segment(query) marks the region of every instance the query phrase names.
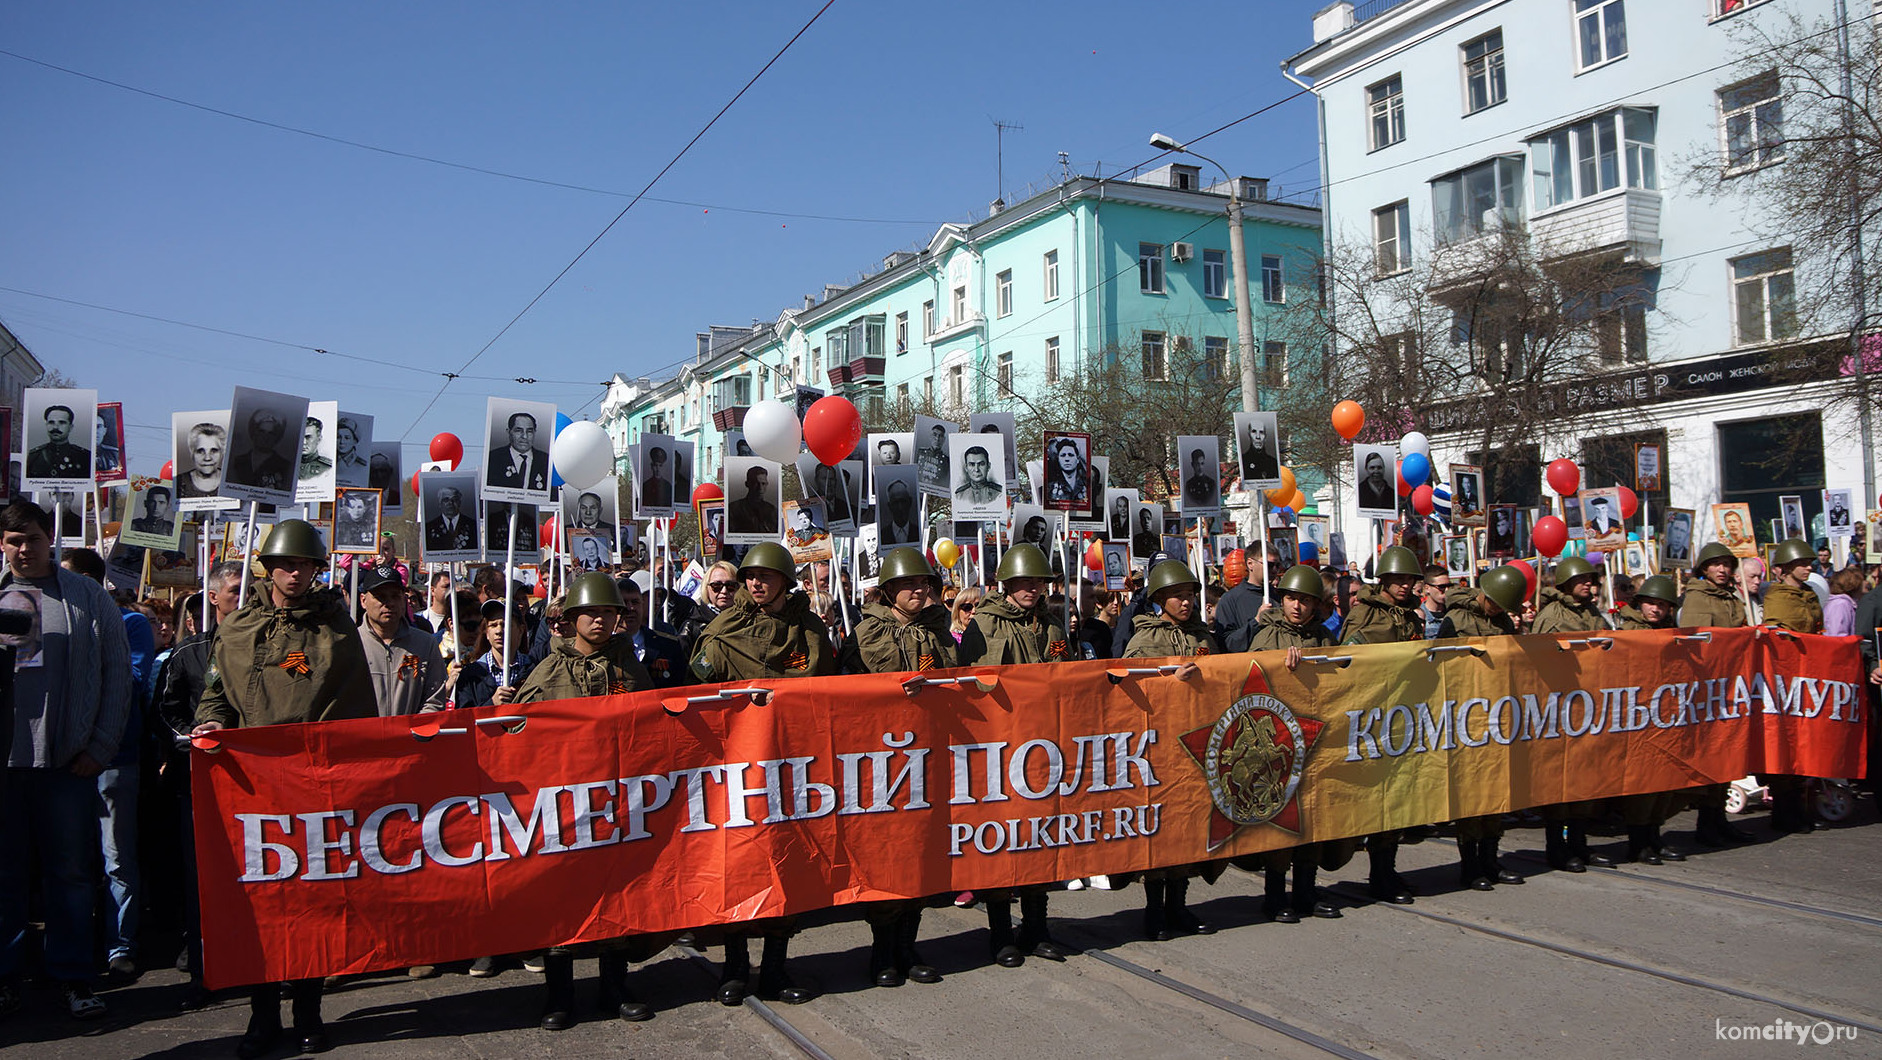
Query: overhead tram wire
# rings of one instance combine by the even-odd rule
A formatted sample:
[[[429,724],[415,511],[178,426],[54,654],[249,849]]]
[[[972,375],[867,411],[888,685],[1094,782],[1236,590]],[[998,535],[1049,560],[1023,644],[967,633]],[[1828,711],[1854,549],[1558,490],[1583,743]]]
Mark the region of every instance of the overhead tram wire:
[[[486,353],[575,267],[612,229],[716,124],[788,51],[834,4],[836,0],[827,0],[812,16],[666,164],[647,183],[583,249],[566,265],[507,323],[455,373],[451,373],[401,436],[401,441],[415,428],[443,395],[453,379],[458,377]]]

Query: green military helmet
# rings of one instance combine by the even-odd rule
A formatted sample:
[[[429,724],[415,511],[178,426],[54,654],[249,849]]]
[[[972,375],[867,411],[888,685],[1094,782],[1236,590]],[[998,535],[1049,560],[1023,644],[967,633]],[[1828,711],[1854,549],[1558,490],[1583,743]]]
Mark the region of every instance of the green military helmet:
[[[1492,601],[1506,612],[1519,612],[1528,592],[1528,582],[1522,571],[1511,565],[1503,565],[1487,572],[1480,578],[1480,590]]]
[[[1703,570],[1709,563],[1720,560],[1727,561],[1735,570],[1738,564],[1738,558],[1725,543],[1713,542],[1707,544],[1701,548],[1694,560],[1692,569],[1696,572]]]
[[[996,573],[996,581],[1002,584],[1012,579],[1025,578],[1038,578],[1049,579],[1053,577],[1046,556],[1037,546],[1027,543],[1012,545],[1005,551]]]
[[[1800,561],[1815,561],[1817,555],[1808,542],[1802,539],[1792,538],[1779,543],[1773,547],[1769,555],[1771,567],[1775,570]]]
[[[1381,578],[1390,575],[1404,575],[1423,578],[1423,568],[1416,556],[1408,547],[1394,545],[1385,549],[1381,554],[1375,568],[1376,574]]]
[[[1677,588],[1672,578],[1665,575],[1655,575],[1644,580],[1634,593],[1635,599],[1645,598],[1659,601],[1672,605],[1678,602]]]
[[[1291,592],[1309,596],[1324,601],[1325,597],[1325,586],[1320,572],[1313,567],[1305,564],[1297,564],[1285,572],[1277,585],[1282,592]]]
[[[294,558],[311,560],[317,563],[325,563],[328,557],[326,548],[317,529],[309,522],[299,519],[288,519],[277,523],[268,534],[259,551],[259,556],[264,560],[272,558]]]
[[[754,568],[773,571],[783,575],[788,583],[792,582],[796,575],[796,566],[785,546],[776,542],[762,542],[751,547],[740,563],[739,572],[741,579],[746,571]]]
[[[1186,587],[1200,591],[1201,584],[1188,566],[1180,561],[1167,559],[1157,563],[1149,572],[1146,587],[1147,597],[1154,601],[1162,591]]]
[[[591,572],[580,575],[573,580],[562,602],[564,614],[583,608],[625,608],[625,603],[619,588],[614,579],[605,573]]]
[[[938,583],[938,576],[921,552],[913,546],[894,547],[883,557],[878,574],[879,584],[886,586],[889,582],[904,578],[924,578]]]
[[[1591,562],[1579,556],[1572,556],[1558,562],[1554,567],[1555,585],[1564,586],[1577,579],[1587,577],[1599,578],[1599,572]]]

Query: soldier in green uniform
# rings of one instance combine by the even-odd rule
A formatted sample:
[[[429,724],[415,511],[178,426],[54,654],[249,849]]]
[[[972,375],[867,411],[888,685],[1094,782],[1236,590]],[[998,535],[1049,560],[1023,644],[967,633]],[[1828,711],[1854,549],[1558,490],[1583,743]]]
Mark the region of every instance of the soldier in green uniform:
[[[1484,572],[1476,589],[1461,581],[1453,584],[1446,597],[1446,611],[1437,639],[1515,635],[1513,615],[1519,613],[1527,596],[1527,580],[1519,569],[1506,565]],[[1460,881],[1464,886],[1481,891],[1493,890],[1496,884],[1524,884],[1522,875],[1503,867],[1498,860],[1498,847],[1504,830],[1500,813],[1460,819],[1455,823],[1460,857]]]
[[[1410,548],[1394,545],[1383,550],[1376,567],[1380,585],[1360,592],[1341,629],[1343,645],[1398,643],[1424,640],[1425,624],[1419,606],[1425,571]],[[1411,904],[1413,897],[1410,887],[1396,869],[1401,833],[1395,830],[1369,835],[1365,840],[1370,862],[1368,889],[1373,898],[1395,904]]]
[[[625,603],[615,581],[605,574],[591,572],[575,577],[562,603],[562,613],[570,628],[570,636],[552,638],[550,654],[532,670],[512,701],[517,704],[622,694],[654,687],[653,679],[635,655],[631,636],[615,636]],[[630,962],[647,960],[670,945],[670,935],[642,935],[597,944],[600,1008],[632,1023],[652,1017],[652,1007],[640,1000],[626,983]],[[552,947],[544,953],[545,999],[540,1024],[545,1030],[562,1031],[574,1025],[573,976],[577,947]]]
[[[1327,597],[1323,578],[1315,568],[1300,563],[1287,570],[1279,580],[1280,601],[1262,613],[1250,644],[1250,651],[1286,650],[1286,668],[1297,669],[1305,650],[1326,648],[1335,641],[1323,623],[1322,609]],[[1266,852],[1253,859],[1235,859],[1236,866],[1251,870],[1257,862],[1265,871],[1264,911],[1277,923],[1298,923],[1303,914],[1327,919],[1341,917],[1339,909],[1321,897],[1314,880],[1325,856],[1325,844],[1311,843]],[[1292,904],[1288,904],[1287,873],[1291,865],[1293,873]]]
[[[1652,865],[1686,860],[1684,853],[1665,845],[1660,827],[1674,812],[1682,791],[1626,795],[1617,801],[1628,830],[1628,856],[1631,861]],[[1678,601],[1677,587],[1672,577],[1656,575],[1646,579],[1634,592],[1633,601],[1618,612],[1618,628],[1623,631],[1676,628]]]
[[[1163,560],[1149,571],[1145,592],[1161,613],[1137,615],[1133,620],[1133,632],[1122,655],[1126,658],[1194,657],[1220,653],[1220,647],[1201,618],[1199,598],[1202,586],[1188,566],[1178,560]],[[1187,908],[1186,899],[1190,877],[1200,876],[1211,884],[1226,870],[1227,860],[1212,860],[1152,870],[1143,875],[1145,894],[1144,931],[1148,938],[1162,942],[1180,934],[1213,934],[1216,928],[1198,918]]]
[[[776,542],[764,542],[751,547],[738,570],[742,585],[732,604],[707,624],[695,645],[690,669],[701,682],[711,683],[836,674],[837,665],[825,622],[813,611],[808,595],[793,588],[795,569],[788,550]],[[753,935],[764,937],[758,996],[794,1005],[810,1000],[812,993],[794,984],[786,969],[789,939],[795,931],[795,918],[779,917],[737,925],[725,934],[726,957],[718,999],[727,1007],[743,1004],[750,972],[748,939]]]
[[[1559,633],[1595,633],[1609,630],[1599,602],[1600,572],[1588,560],[1574,556],[1561,560],[1554,568],[1556,587],[1542,589],[1542,603],[1530,632],[1538,634]],[[1587,824],[1599,811],[1599,801],[1593,800],[1547,805],[1539,810],[1544,820],[1546,859],[1551,868],[1575,873],[1584,872],[1587,866],[1613,867],[1612,860],[1588,849]]]
[[[1764,625],[1806,634],[1822,634],[1824,626],[1821,603],[1807,582],[1816,556],[1808,542],[1800,539],[1789,539],[1774,546],[1770,553],[1770,564],[1774,578],[1764,592]],[[1779,833],[1801,833],[1824,829],[1826,825],[1816,818],[1809,805],[1804,777],[1790,774],[1764,774],[1759,777],[1769,788],[1772,802],[1771,825]]]
[[[882,600],[866,604],[844,651],[846,673],[885,673],[945,669],[957,666],[957,647],[950,630],[950,613],[939,604],[940,578],[916,547],[900,547],[892,549],[883,560],[879,574]],[[924,985],[941,981],[940,973],[922,961],[915,948],[924,900],[910,899],[869,903],[862,912],[873,933],[869,970],[874,985],[893,988],[910,979]]]
[[[1695,558],[1692,578],[1687,582],[1679,610],[1678,626],[1688,628],[1741,628],[1747,625],[1748,616],[1745,604],[1736,591],[1738,560],[1728,546],[1715,541],[1702,547]],[[1694,839],[1703,846],[1716,847],[1751,841],[1753,835],[1731,824],[1726,814],[1725,806],[1728,784],[1701,785],[1697,790],[1697,818]]]
[[[995,577],[1002,591],[983,597],[961,639],[959,656],[961,665],[1020,665],[1062,660],[1070,656],[1066,641],[1053,639],[1054,630],[1045,600],[1053,581],[1047,557],[1034,545],[1022,543],[1011,546],[1003,555]],[[991,950],[995,962],[1010,969],[1023,965],[1026,954],[1057,961],[1065,960],[1065,952],[1049,935],[1047,922],[1048,888],[1042,884],[1004,890],[976,892],[987,907]],[[1011,901],[1018,897],[1023,922],[1016,938],[1011,921]]]
[[[218,626],[192,735],[199,735],[225,728],[377,717],[376,699],[359,633],[338,592],[316,588],[315,575],[326,563],[326,550],[315,527],[303,520],[289,519],[275,525],[258,553],[268,577],[246,604]],[[251,989],[251,1019],[237,1049],[238,1057],[255,1058],[272,1051],[282,1036],[278,985],[266,982]],[[330,1045],[321,1016],[321,980],[309,979],[291,983],[292,1026],[302,1052],[324,1052]]]

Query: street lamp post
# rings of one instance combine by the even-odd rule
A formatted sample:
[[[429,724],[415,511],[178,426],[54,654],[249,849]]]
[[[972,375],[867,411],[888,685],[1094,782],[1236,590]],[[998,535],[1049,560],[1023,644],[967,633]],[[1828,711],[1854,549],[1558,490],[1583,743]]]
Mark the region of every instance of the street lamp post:
[[[1243,410],[1253,412],[1259,408],[1251,300],[1249,288],[1241,205],[1238,183],[1218,161],[1194,151],[1163,133],[1150,136],[1149,145],[1165,151],[1189,154],[1213,165],[1222,172],[1229,191],[1228,211],[1231,264],[1231,280],[1235,293],[1238,350]]]

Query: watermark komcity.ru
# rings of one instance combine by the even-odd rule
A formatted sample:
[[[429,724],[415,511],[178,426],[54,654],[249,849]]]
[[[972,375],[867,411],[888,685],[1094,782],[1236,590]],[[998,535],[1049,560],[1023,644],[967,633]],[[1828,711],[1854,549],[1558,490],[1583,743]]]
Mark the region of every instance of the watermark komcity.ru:
[[[1715,1018],[1715,1039],[1725,1041],[1764,1041],[1818,1044],[1824,1045],[1855,1040],[1858,1035],[1858,1027],[1822,1021],[1801,1023],[1780,1019],[1766,1023],[1727,1024]]]

